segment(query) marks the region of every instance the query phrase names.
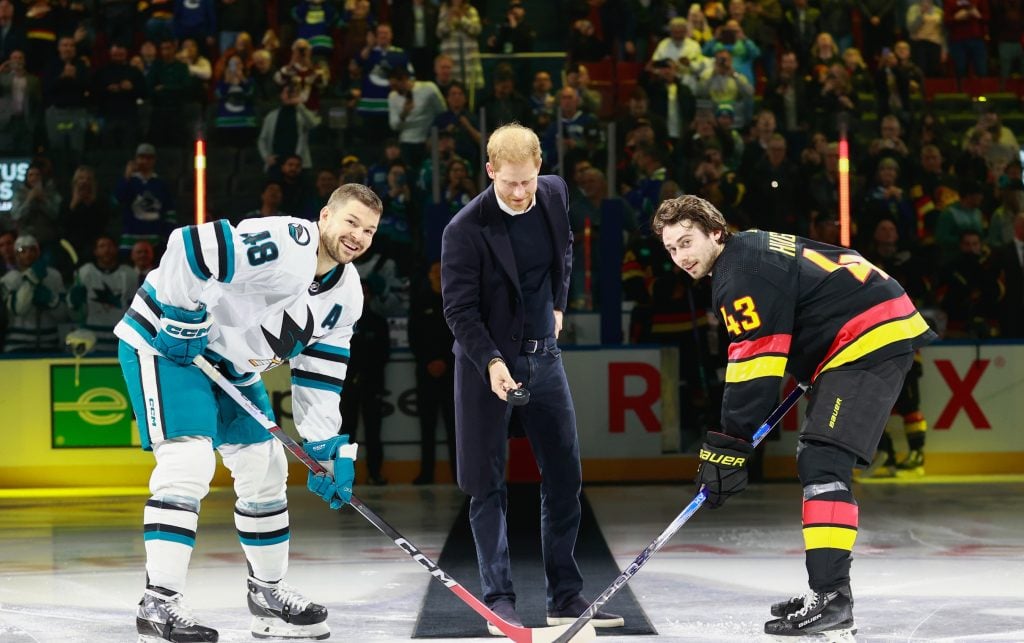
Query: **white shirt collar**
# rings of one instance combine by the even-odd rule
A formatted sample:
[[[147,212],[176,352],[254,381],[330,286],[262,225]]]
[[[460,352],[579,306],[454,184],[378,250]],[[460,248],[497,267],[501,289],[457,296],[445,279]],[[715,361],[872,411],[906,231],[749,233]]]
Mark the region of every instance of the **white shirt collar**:
[[[533,208],[536,203],[536,193],[534,194],[529,206],[523,210],[517,212],[504,202],[498,194],[497,190],[495,190],[495,196],[500,209],[507,214],[514,216],[524,214]]]

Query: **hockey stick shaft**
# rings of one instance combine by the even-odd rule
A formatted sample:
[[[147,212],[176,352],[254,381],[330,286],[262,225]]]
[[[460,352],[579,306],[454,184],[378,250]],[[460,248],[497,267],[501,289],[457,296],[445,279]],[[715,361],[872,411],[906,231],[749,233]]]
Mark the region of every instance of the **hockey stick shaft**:
[[[606,603],[634,576],[653,554],[660,550],[667,541],[682,527],[703,504],[708,496],[703,485],[693,499],[662,533],[657,536],[589,607],[569,627],[562,635],[555,639],[555,643],[565,643],[571,640],[572,636],[592,620],[601,607]],[[752,443],[755,448],[772,429],[793,407],[808,388],[808,384],[798,384],[756,431],[752,439]]]
[[[388,523],[369,508],[356,496],[352,495],[349,503],[368,521],[423,567],[435,578],[477,613],[500,630],[512,640],[518,643],[539,643],[539,637],[535,637],[532,629],[511,624],[501,618],[436,564]],[[244,409],[290,452],[315,474],[326,474],[327,470],[314,459],[290,436],[264,414],[252,401],[247,398],[211,364],[201,355],[194,362],[215,384]]]

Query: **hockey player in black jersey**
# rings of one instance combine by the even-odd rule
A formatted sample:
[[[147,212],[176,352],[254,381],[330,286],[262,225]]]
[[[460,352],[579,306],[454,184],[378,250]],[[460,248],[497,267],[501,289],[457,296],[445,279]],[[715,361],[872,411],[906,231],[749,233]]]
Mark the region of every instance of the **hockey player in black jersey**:
[[[753,230],[731,234],[722,215],[710,202],[689,195],[663,201],[651,222],[674,263],[696,280],[710,275],[713,305],[730,337],[720,432],[709,432],[700,454],[696,485],[706,487],[708,505],[715,508],[747,486],[746,461],[753,450],[749,440],[776,403],[784,372],[812,385],[797,451],[797,470],[803,488],[802,515],[809,593],[771,606],[774,619],[765,624],[765,633],[784,636],[826,635],[834,639],[855,631],[849,570],[858,523],[858,508],[852,493],[852,469],[869,465],[916,350],[936,337],[899,284],[854,251],[786,234]]]

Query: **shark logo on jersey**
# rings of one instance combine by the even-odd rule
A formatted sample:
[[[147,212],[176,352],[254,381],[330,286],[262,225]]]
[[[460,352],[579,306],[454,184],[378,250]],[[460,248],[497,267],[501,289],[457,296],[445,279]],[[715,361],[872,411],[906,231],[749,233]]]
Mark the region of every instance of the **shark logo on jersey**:
[[[93,301],[99,304],[117,309],[122,308],[122,297],[120,292],[116,292],[112,290],[109,284],[104,283],[101,288],[92,288]]]
[[[308,345],[313,334],[315,323],[313,313],[307,305],[307,319],[303,328],[284,311],[279,335],[276,336],[265,328],[261,326],[263,334],[269,346],[276,356],[282,359],[289,359],[299,354]]]
[[[305,246],[309,244],[311,239],[309,231],[304,225],[295,223],[289,223],[288,228],[289,234],[298,245]]]

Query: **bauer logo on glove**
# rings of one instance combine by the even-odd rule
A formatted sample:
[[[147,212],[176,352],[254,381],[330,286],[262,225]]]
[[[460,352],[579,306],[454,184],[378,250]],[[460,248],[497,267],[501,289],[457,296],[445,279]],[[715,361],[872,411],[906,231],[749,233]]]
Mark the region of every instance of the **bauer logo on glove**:
[[[729,467],[743,467],[747,459],[745,456],[741,457],[734,456],[712,451],[702,448],[699,454],[701,460],[722,466]]]
[[[745,489],[747,485],[747,473],[745,465],[754,447],[745,440],[721,433],[709,431],[699,454],[701,462],[698,468],[696,482],[698,489],[704,488],[706,503],[713,508],[721,506],[727,498]]]

